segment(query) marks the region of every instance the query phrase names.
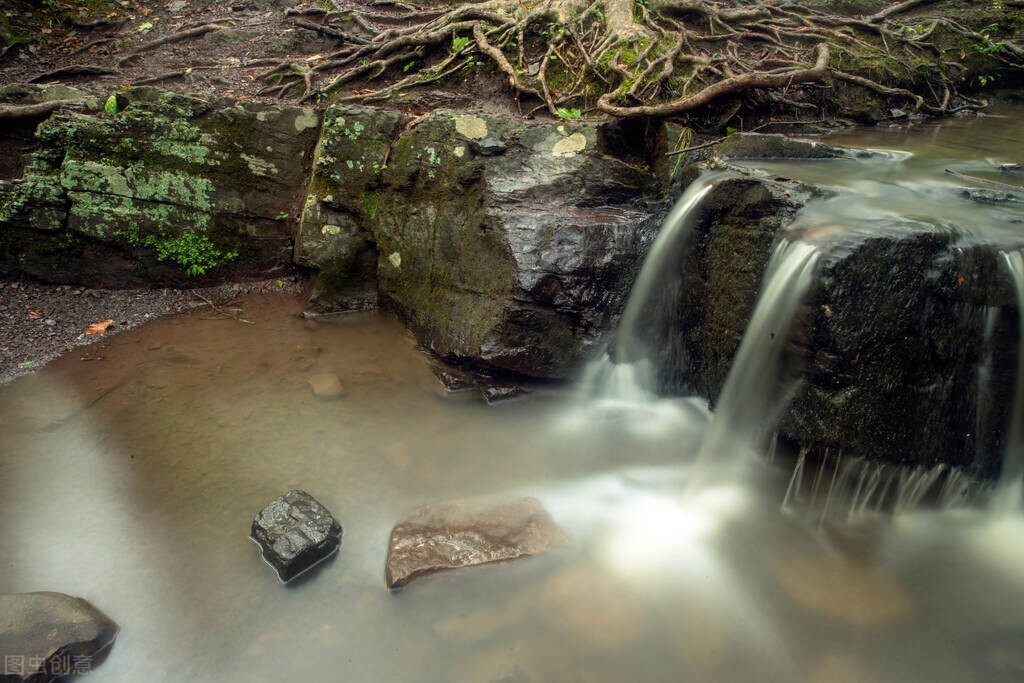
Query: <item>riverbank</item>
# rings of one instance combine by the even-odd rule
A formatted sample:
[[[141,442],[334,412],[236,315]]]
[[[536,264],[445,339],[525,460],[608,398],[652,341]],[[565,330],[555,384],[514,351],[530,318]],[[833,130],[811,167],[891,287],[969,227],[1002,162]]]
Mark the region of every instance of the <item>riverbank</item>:
[[[191,289],[106,289],[44,284],[24,279],[0,281],[0,384],[5,384],[22,375],[33,372],[66,353],[77,352],[83,362],[103,360],[103,342],[111,336],[157,319],[202,307],[209,307],[213,316],[237,315],[232,302],[241,295],[278,293],[295,295],[303,288],[299,278],[290,277]],[[88,326],[113,320],[103,334],[86,334]]]

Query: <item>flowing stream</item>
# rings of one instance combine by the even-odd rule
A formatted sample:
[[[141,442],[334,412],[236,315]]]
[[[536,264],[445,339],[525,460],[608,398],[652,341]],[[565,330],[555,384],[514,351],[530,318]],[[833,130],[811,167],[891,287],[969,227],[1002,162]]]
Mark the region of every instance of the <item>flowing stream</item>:
[[[1024,485],[1024,348],[1019,348],[1018,353],[1017,378],[1011,421],[1004,459],[995,497],[995,509],[1000,513],[1007,514],[1021,510]],[[1024,255],[1019,251],[1001,254],[1013,280],[1017,297],[1021,333],[1020,338],[1024,345]]]
[[[610,389],[598,396],[553,388],[492,408],[469,395],[445,395],[409,336],[393,319],[369,312],[315,323],[298,319],[301,301],[275,296],[243,301],[248,325],[193,312],[103,340],[102,360],[84,362],[76,352],[0,388],[0,592],[56,590],[89,598],[122,626],[118,641],[89,681],[244,682],[295,680],[460,683],[605,681],[991,683],[1024,681],[1024,516],[1019,510],[927,509],[912,504],[932,473],[889,473],[832,452],[833,471],[800,467],[783,452],[770,463],[749,453],[764,450],[765,430],[789,392],[778,374],[777,354],[807,281],[813,277],[821,234],[846,210],[870,224],[870,211],[930,221],[904,191],[938,192],[943,165],[966,168],[1024,157],[1024,140],[1010,144],[1012,120],[975,119],[922,127],[879,145],[877,130],[844,142],[914,152],[906,157],[803,168],[845,187],[838,204],[824,200],[802,216],[814,229],[779,245],[758,309],[714,418],[702,401]],[[474,495],[537,496],[568,538],[543,556],[424,577],[397,594],[385,589],[383,568],[390,528],[412,509],[427,502]],[[346,532],[338,556],[289,586],[282,586],[247,537],[254,514],[273,498],[294,486],[307,489],[338,517]],[[331,371],[344,381],[345,396],[326,402],[311,394],[308,378]],[[743,476],[703,476],[711,453],[745,471]],[[1006,228],[1007,208],[979,206],[976,221]],[[677,217],[681,226],[700,200],[695,190]],[[898,509],[874,510],[880,499],[904,501]],[[842,483],[850,496],[830,495]]]

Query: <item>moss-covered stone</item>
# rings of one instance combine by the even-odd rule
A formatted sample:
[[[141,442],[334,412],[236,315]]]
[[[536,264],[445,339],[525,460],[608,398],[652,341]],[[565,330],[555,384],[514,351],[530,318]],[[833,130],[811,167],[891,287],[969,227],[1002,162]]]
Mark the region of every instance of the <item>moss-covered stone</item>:
[[[8,194],[0,223],[45,229],[59,224],[123,255],[130,266],[106,284],[138,283],[159,272],[162,282],[184,282],[199,275],[253,275],[288,268],[292,249],[290,222],[279,218],[292,215],[305,180],[319,126],[319,114],[310,108],[246,105],[227,99],[208,100],[149,88],[136,88],[117,94],[117,108],[107,112],[100,103],[81,112],[60,112],[41,122],[36,130],[37,148],[22,180]],[[45,202],[36,202],[32,219],[17,205],[44,187],[50,188]],[[168,276],[163,268],[151,270],[157,264],[174,264],[178,274]]]

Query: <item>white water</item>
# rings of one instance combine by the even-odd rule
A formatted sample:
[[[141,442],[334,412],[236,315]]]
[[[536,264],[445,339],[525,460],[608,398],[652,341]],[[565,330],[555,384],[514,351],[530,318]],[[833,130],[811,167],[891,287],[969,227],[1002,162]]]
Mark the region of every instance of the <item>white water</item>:
[[[1024,348],[1018,348],[1017,380],[1011,415],[1011,421],[1002,468],[993,503],[994,510],[1000,513],[1007,513],[1022,509],[1022,501],[1024,485]],[[1024,347],[1024,255],[1019,251],[1001,253],[1014,282],[1020,318],[1021,334],[1021,346]]]
[[[725,175],[720,173],[704,175],[692,183],[680,197],[664,221],[634,284],[618,327],[612,348],[599,359],[588,366],[583,375],[581,386],[584,396],[602,401],[606,404],[645,405],[655,401],[655,371],[643,336],[650,333],[643,325],[644,316],[673,268],[678,268],[681,251],[687,242],[695,222],[695,210],[703,199]]]
[[[761,451],[767,436],[791,397],[795,386],[787,386],[780,375],[781,363],[794,316],[813,279],[820,252],[808,243],[784,241],[775,247],[764,278],[762,292],[724,385],[709,432],[699,452],[691,487],[704,485],[710,481],[733,480]]]

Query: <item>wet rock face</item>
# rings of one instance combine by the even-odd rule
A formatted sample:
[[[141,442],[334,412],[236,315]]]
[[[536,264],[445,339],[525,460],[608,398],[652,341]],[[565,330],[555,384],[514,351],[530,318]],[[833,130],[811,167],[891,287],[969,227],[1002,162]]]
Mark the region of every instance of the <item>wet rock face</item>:
[[[196,277],[220,278],[270,274],[290,268],[292,239],[289,219],[304,181],[321,119],[314,109],[243,104],[225,99],[206,100],[149,88],[136,88],[117,95],[116,111],[110,111],[99,98],[86,99],[79,111],[58,113],[34,124],[35,147],[18,173],[10,173],[9,184],[0,188],[0,272],[26,274],[43,280],[108,286],[192,284]]]
[[[669,393],[694,392],[714,401],[720,392],[755,306],[773,244],[777,236],[809,198],[812,189],[797,183],[773,181],[736,175],[719,182],[701,204],[692,235],[680,246],[679,269],[672,281],[664,283],[662,299],[652,299],[644,313],[646,329],[652,330],[650,337],[661,342],[651,351],[663,382],[662,391]]]
[[[536,377],[565,377],[623,306],[633,275],[666,207],[660,201],[663,180],[631,158],[623,161],[614,133],[588,123],[529,125],[511,119],[439,111],[414,121],[396,113],[340,106],[327,110],[296,247],[297,262],[318,270],[317,289],[309,306],[319,312],[357,307],[367,298],[359,293],[360,282],[376,279],[380,297],[410,323],[424,345],[451,363]]]
[[[275,569],[283,582],[287,582],[334,554],[339,549],[342,533],[342,527],[326,508],[305,491],[294,489],[276,499],[258,513],[252,524],[251,537],[262,549],[263,558]]]
[[[108,617],[87,601],[60,593],[47,592],[0,594],[0,679],[4,681],[41,683],[64,675],[90,673],[98,654],[113,643],[119,627]]]
[[[931,466],[939,463],[967,467],[986,475],[995,474],[1013,399],[1013,378],[1016,373],[1015,299],[998,254],[1006,245],[971,243],[949,230],[911,229],[901,223],[885,234],[849,238],[824,254],[820,278],[810,294],[804,320],[806,358],[801,387],[782,422],[782,434],[803,444],[840,449],[846,454],[900,464]]]
[[[536,498],[524,498],[503,502],[453,501],[432,504],[414,511],[392,529],[386,568],[386,581],[389,588],[399,588],[419,576],[439,571],[508,560],[545,551],[549,546],[563,539],[562,533]]]

